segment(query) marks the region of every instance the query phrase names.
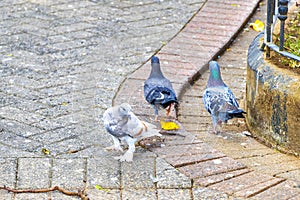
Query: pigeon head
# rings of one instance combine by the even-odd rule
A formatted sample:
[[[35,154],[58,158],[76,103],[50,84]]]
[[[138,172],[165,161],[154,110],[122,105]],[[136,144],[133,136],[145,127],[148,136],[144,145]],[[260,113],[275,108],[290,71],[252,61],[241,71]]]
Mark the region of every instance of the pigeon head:
[[[208,83],[209,86],[218,85],[224,85],[224,83],[221,76],[220,68],[219,64],[215,61],[210,61],[209,63],[210,75]]]
[[[151,63],[160,63],[159,58],[155,56],[154,55],[151,59]]]
[[[158,57],[154,56],[151,59],[151,65],[152,69],[151,70],[150,77],[155,78],[165,78],[161,70],[160,66],[160,62]]]
[[[131,106],[127,103],[122,103],[119,108],[119,112],[120,116],[124,117],[125,116],[129,116],[131,111]]]

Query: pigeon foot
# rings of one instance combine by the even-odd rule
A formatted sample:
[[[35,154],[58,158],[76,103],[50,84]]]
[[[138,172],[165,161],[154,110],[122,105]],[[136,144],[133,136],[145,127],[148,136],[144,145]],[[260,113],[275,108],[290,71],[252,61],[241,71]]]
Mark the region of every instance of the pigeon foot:
[[[118,151],[123,152],[124,151],[121,146],[117,146],[114,145],[107,147],[106,146],[105,150],[110,151],[114,150],[112,151]]]
[[[120,162],[124,162],[124,161],[128,162],[132,162],[133,160],[133,152],[129,151],[127,151],[124,155],[115,157],[113,158],[120,161]]]

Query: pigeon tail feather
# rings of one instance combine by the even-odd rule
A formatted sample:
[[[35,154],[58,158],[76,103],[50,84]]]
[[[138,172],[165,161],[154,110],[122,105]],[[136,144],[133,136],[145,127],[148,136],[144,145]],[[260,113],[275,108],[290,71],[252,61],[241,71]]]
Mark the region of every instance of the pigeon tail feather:
[[[246,112],[241,109],[237,109],[239,110],[229,111],[228,112],[228,116],[231,118],[229,119],[234,118],[244,118],[246,117],[242,114],[246,114]]]
[[[146,97],[147,102],[148,102],[151,104],[159,104],[163,107],[165,108],[169,106],[172,103],[178,103],[176,96],[172,90],[168,88],[164,87],[156,87],[151,90]]]

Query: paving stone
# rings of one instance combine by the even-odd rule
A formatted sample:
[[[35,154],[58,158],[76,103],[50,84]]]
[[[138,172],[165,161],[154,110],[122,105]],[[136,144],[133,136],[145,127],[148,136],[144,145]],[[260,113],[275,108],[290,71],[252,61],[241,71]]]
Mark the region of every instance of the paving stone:
[[[96,199],[102,199],[100,198],[105,199],[116,200],[120,200],[121,198],[120,190],[112,189],[99,190],[95,189],[89,189],[86,191],[88,195],[87,195],[91,200]]]
[[[116,160],[111,157],[102,157],[98,158],[94,158],[88,159],[87,166],[87,187],[89,188],[93,188],[96,186],[94,185],[99,185],[104,188],[114,189],[118,189],[121,187],[120,182],[120,163]]]
[[[15,186],[16,182],[16,172],[15,172],[17,168],[17,160],[12,158],[0,158],[0,174],[1,186],[5,185],[6,186],[12,188]]]
[[[298,170],[294,170],[286,172],[279,174],[276,175],[276,177],[284,178],[287,179],[292,180],[296,182],[300,185],[300,169],[296,169]]]
[[[224,157],[222,158],[216,159],[198,163],[192,164],[194,165],[189,165],[181,167],[178,168],[179,171],[185,174],[191,178],[199,178],[213,175],[232,171],[242,169],[246,168],[245,167],[244,165],[228,157]]]
[[[65,139],[75,137],[81,134],[82,133],[78,132],[77,128],[75,125],[72,125],[68,126],[62,127],[52,131],[45,132],[41,134],[36,134],[30,137],[32,139],[48,144],[55,142],[64,140]]]
[[[21,189],[38,188],[49,188],[50,184],[50,180],[51,160],[48,158],[19,158],[18,161],[18,165],[17,184],[17,188]]]
[[[7,199],[13,199],[13,194],[11,193],[6,192],[8,191],[1,190],[0,192],[0,196],[1,198],[6,200]]]
[[[241,162],[250,167],[259,166],[270,165],[278,163],[278,164],[282,164],[287,162],[292,161],[296,158],[294,157],[283,154],[277,153],[278,154],[264,155],[263,155],[259,157],[245,158],[239,159],[239,162]]]
[[[171,146],[167,146],[160,148],[158,148],[154,149],[154,152],[158,153],[162,158],[166,159],[167,162],[176,167],[179,167],[184,165],[191,164],[199,162],[202,162],[206,160],[212,160],[212,159],[224,157],[225,155],[210,147],[204,143],[196,143],[194,144],[190,144]]]
[[[191,194],[191,190],[189,189],[159,189],[157,190],[158,196],[158,200],[190,200],[192,199]]]
[[[45,193],[40,193],[36,194],[32,193],[23,193],[19,194],[16,194],[14,200],[44,200],[49,199],[49,194]]]
[[[257,166],[253,167],[252,168],[258,172],[263,173],[267,173],[271,175],[275,175],[280,174],[285,172],[294,170],[299,169],[300,163],[299,159],[297,159],[295,160],[278,164],[273,164],[261,166]]]
[[[156,199],[156,190],[151,188],[147,189],[126,189],[122,190],[122,199],[128,200],[135,199],[142,199],[149,200]]]
[[[209,188],[214,189],[216,189],[225,192],[229,194],[235,194],[244,197],[250,196],[255,194],[281,182],[283,180],[278,178],[274,178],[271,176],[260,174],[256,172],[250,172],[225,181],[209,186]]]
[[[229,198],[227,194],[216,190],[212,190],[207,188],[193,188],[193,198],[196,199],[201,199],[212,200],[216,199],[221,200],[228,200]]]
[[[34,123],[43,119],[43,117],[36,114],[27,112],[23,110],[20,110],[16,108],[10,107],[2,107],[0,113],[2,117],[10,119],[15,119],[15,120],[26,124],[30,124]]]
[[[161,146],[172,146],[174,147],[178,145],[189,145],[193,144],[202,143],[202,141],[198,140],[194,135],[186,131],[183,126],[183,128],[181,129],[176,130],[178,131],[174,131],[172,134],[172,130],[170,134],[167,131],[164,135],[164,132],[162,132],[164,145]],[[160,125],[159,126],[160,128]]]
[[[155,177],[155,157],[146,157],[142,155],[139,157],[134,155],[133,162],[129,163],[121,163],[121,175],[122,189],[134,188],[139,189],[153,188],[154,190],[155,186],[154,183],[151,177]]]
[[[199,185],[204,187],[217,183],[233,178],[243,174],[251,172],[250,171],[250,169],[246,168],[244,169],[242,169],[220,174],[208,176],[203,178],[198,178],[194,179],[194,185]]]
[[[188,155],[184,155],[173,157],[169,157],[165,158],[167,162],[171,163],[174,167],[180,167],[188,164],[192,164],[200,162],[203,162],[207,160],[211,160],[221,158],[226,156],[224,154],[219,152],[215,152],[215,153],[204,154]]]
[[[153,178],[157,179],[157,188],[163,189],[170,188],[168,189],[175,188],[191,188],[192,184],[191,185],[191,180],[183,174],[182,174],[177,170],[167,163],[164,159],[160,158],[157,158],[156,161],[156,177]]]
[[[56,200],[56,199],[59,200],[80,200],[80,197],[75,196],[71,196],[63,194],[59,192],[53,191],[55,192],[51,192],[51,199]]]
[[[296,183],[292,181],[285,181],[281,183],[276,185],[277,186],[272,187],[267,190],[260,193],[256,195],[252,198],[250,199],[264,199],[268,200],[275,199],[300,199],[300,192],[299,185]]]
[[[271,187],[276,185],[285,180],[281,179],[277,178],[277,179],[270,180],[263,183],[257,184],[255,186],[241,190],[235,193],[236,196],[246,197],[250,197],[255,195],[256,194],[260,193],[260,192],[265,190]]]
[[[42,144],[38,142],[28,138],[22,136],[16,135],[15,134],[10,132],[9,132],[4,131],[0,132],[0,141],[9,146],[11,146],[17,149],[19,149],[29,151],[33,151],[38,147],[42,145]]]
[[[83,189],[85,185],[86,177],[86,160],[84,159],[77,159],[71,158],[73,159],[54,159],[53,161],[52,174],[52,186],[57,186],[62,187],[66,189],[75,189],[73,188],[79,189]]]
[[[106,132],[102,132],[106,130],[99,129],[101,130],[97,129],[87,132],[84,133],[84,130],[78,138],[79,139],[88,143],[91,145],[101,146],[103,148],[107,147],[113,144],[113,142],[112,138],[110,134]],[[96,126],[102,127],[102,121],[100,126],[99,122]],[[94,152],[95,154],[99,153],[99,149],[97,153],[97,151]],[[90,156],[94,156],[94,154],[90,154]],[[83,129],[87,129],[89,128],[85,128]]]
[[[5,152],[5,155],[2,155],[1,158],[9,158],[26,157],[40,157],[40,155],[30,152],[17,149],[14,147],[7,146],[2,144],[0,144],[0,152]]]
[[[58,142],[50,144],[47,144],[38,149],[38,151],[41,151],[42,148],[46,148],[46,149],[50,150],[50,154],[54,156],[58,156],[62,154],[67,154],[71,152],[74,152],[82,150],[87,148],[91,146],[90,144],[81,140],[79,140],[76,138],[69,138],[66,140],[58,141]]]
[[[103,147],[95,146],[97,145],[94,145],[87,147],[83,149],[72,151],[71,151],[66,154],[62,154],[57,156],[56,158],[65,158],[69,159],[74,158],[82,158],[86,159],[93,158],[110,157],[117,156],[117,154],[112,154],[109,152],[104,150]]]

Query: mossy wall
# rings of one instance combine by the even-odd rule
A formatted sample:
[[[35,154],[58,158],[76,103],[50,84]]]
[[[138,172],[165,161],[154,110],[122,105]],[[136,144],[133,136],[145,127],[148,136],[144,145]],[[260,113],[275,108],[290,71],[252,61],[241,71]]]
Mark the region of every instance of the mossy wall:
[[[254,40],[250,46],[248,52],[247,83],[246,90],[246,104],[247,116],[246,118],[247,124],[252,134],[269,145],[282,151],[296,155],[300,155],[300,77],[287,70],[280,69],[264,60],[264,52],[260,51],[260,47],[263,36],[263,34],[259,34]]]

